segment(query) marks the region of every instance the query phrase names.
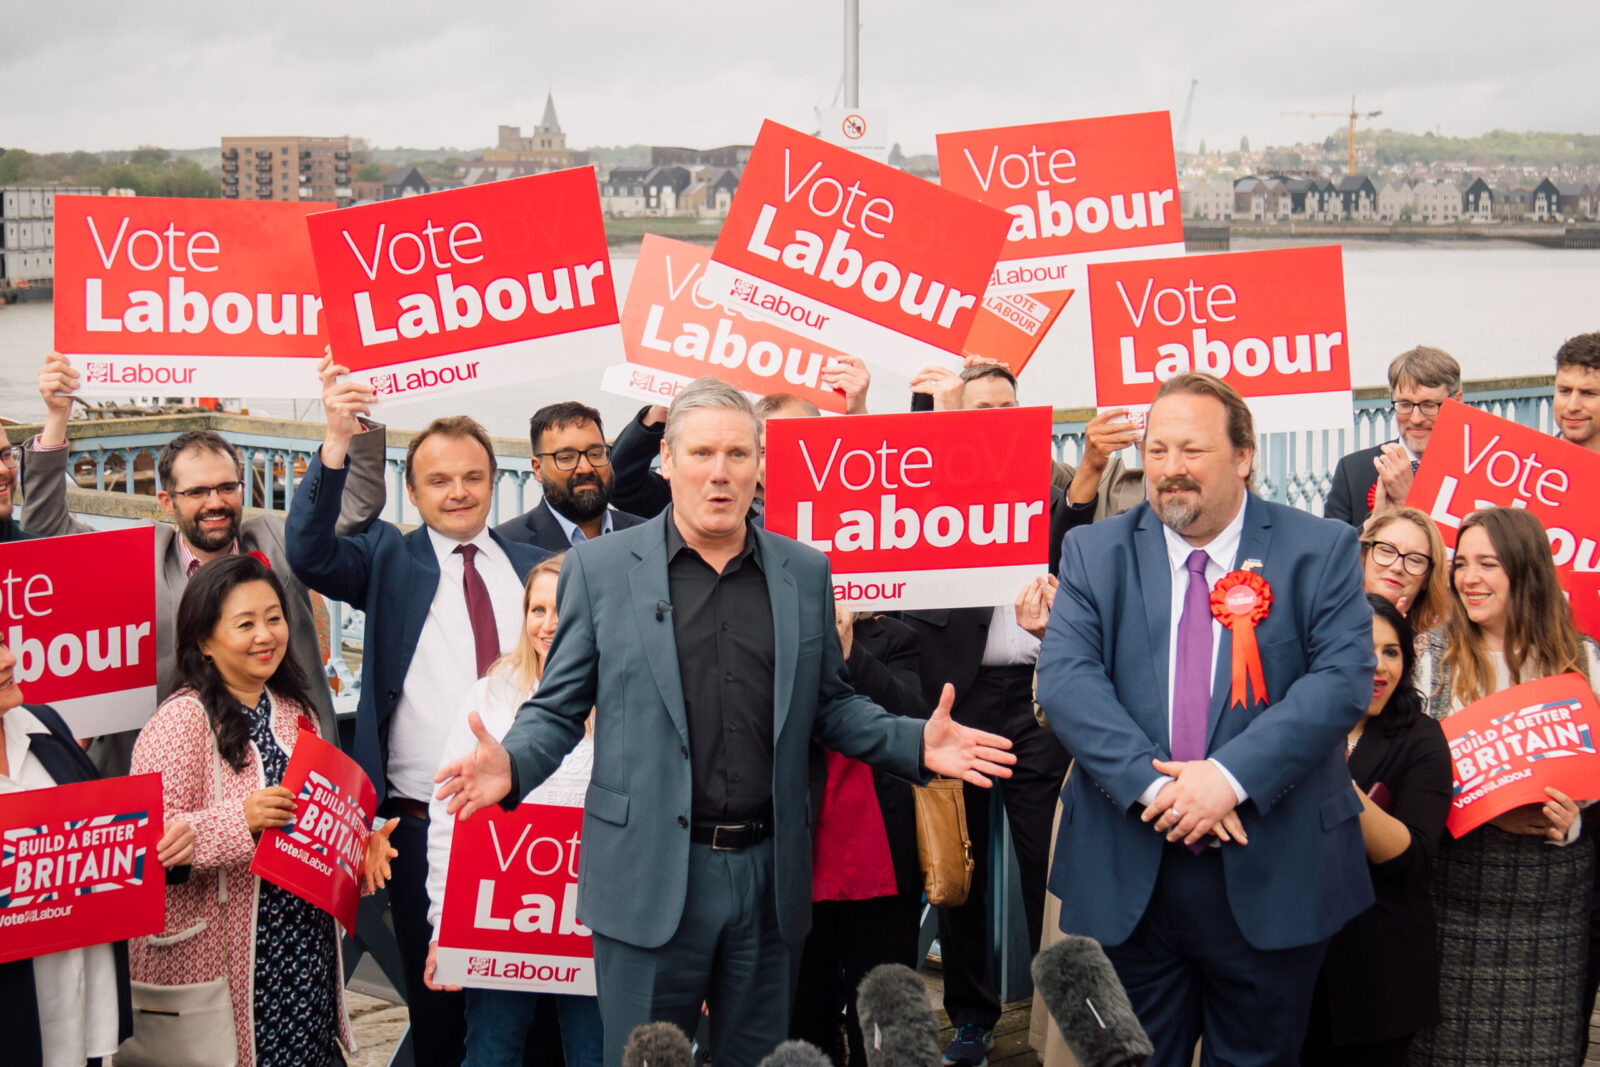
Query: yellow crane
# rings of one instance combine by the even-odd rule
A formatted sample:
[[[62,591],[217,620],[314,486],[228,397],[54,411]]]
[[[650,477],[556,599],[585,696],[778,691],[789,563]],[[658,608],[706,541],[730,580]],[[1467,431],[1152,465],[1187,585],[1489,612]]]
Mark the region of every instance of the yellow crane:
[[[1356,170],[1355,130],[1357,121],[1361,119],[1371,119],[1382,114],[1381,109],[1363,113],[1357,112],[1356,99],[1353,94],[1349,112],[1337,111],[1284,111],[1279,114],[1286,116],[1313,117],[1337,117],[1348,118],[1348,153],[1347,174],[1354,174]]]

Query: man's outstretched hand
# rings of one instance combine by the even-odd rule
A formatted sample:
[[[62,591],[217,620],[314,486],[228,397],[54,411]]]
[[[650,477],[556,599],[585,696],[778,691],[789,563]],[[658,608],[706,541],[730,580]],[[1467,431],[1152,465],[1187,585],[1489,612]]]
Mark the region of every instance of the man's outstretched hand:
[[[1007,778],[1011,776],[1010,765],[1016,763],[1016,757],[1008,751],[1012,746],[1009,740],[1003,737],[975,730],[953,722],[951,714],[954,698],[954,687],[947,683],[942,690],[940,702],[925,725],[923,741],[923,763],[929,771],[948,777],[959,778],[976,786],[989,788],[993,777]]]
[[[498,803],[510,792],[512,784],[512,765],[507,751],[485,728],[478,713],[470,712],[468,723],[478,742],[475,748],[465,756],[441,768],[433,781],[441,784],[435,799],[447,802],[446,812],[465,820],[478,810]]]

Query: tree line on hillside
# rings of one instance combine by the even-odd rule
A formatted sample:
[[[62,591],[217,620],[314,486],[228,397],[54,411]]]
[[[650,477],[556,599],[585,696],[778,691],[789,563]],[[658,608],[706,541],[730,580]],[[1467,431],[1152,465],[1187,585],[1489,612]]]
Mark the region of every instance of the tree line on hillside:
[[[126,160],[109,161],[101,154],[82,151],[46,153],[33,153],[21,148],[13,148],[0,152],[0,185],[58,184],[98,187],[105,191],[115,188],[133,189],[134,195],[203,198],[220,197],[220,179],[191,159],[175,159],[167,149],[145,146],[127,154]]]
[[[1417,134],[1388,129],[1357,130],[1357,143],[1374,146],[1378,165],[1463,161],[1470,163],[1491,163],[1543,165],[1566,164],[1580,166],[1600,164],[1600,135],[1556,132],[1494,130],[1476,137],[1467,138],[1439,136],[1432,132]],[[1329,139],[1341,146],[1345,143],[1342,128],[1338,137]]]

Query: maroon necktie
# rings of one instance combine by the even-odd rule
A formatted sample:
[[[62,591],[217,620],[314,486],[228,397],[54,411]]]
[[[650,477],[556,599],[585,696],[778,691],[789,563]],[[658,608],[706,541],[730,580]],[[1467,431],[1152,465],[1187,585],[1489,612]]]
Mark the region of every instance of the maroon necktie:
[[[494,611],[486,585],[475,566],[474,559],[479,550],[477,546],[470,544],[461,544],[454,551],[464,557],[463,587],[475,643],[477,676],[483,677],[492,663],[500,654],[499,638]]]

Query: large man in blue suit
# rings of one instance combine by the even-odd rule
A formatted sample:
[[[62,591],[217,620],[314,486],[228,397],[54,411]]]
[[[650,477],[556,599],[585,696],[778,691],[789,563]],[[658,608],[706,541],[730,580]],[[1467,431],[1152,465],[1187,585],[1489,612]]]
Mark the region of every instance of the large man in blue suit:
[[[1328,938],[1373,901],[1358,822],[1360,806],[1344,762],[1343,739],[1369,703],[1375,660],[1353,528],[1262,500],[1248,491],[1255,436],[1249,409],[1231,387],[1210,375],[1186,374],[1165,382],[1149,415],[1144,451],[1148,501],[1123,515],[1072,532],[1064,546],[1058,592],[1039,661],[1037,694],[1052,726],[1077,763],[1066,787],[1050,886],[1061,899],[1061,928],[1103,943],[1156,1049],[1155,1065],[1187,1066],[1200,1036],[1205,1064],[1288,1065],[1297,1063],[1314,984]],[[1232,700],[1234,637],[1210,614],[1209,593],[1226,574],[1251,571],[1270,585],[1271,608],[1254,630],[1266,687]]]
[[[951,687],[927,722],[894,716],[851,690],[837,633],[828,564],[821,553],[747,522],[760,459],[755,414],[741,392],[714,379],[700,379],[677,395],[666,422],[662,467],[673,497],[667,510],[642,525],[575,546],[565,563],[558,592],[560,623],[541,684],[499,744],[472,718],[480,742],[473,754],[440,770],[440,798],[467,816],[482,806],[518,799],[546,778],[581,737],[593,707],[594,763],[585,803],[577,915],[592,931],[608,1066],[616,1067],[631,1029],[647,1021],[668,1020],[692,1032],[703,1002],[709,1005],[714,1059],[724,1067],[752,1067],[786,1037],[794,961],[811,923],[811,813],[808,802],[808,751],[813,735],[826,747],[914,781],[930,770],[986,786],[1012,762],[1007,741],[951,722]]]

